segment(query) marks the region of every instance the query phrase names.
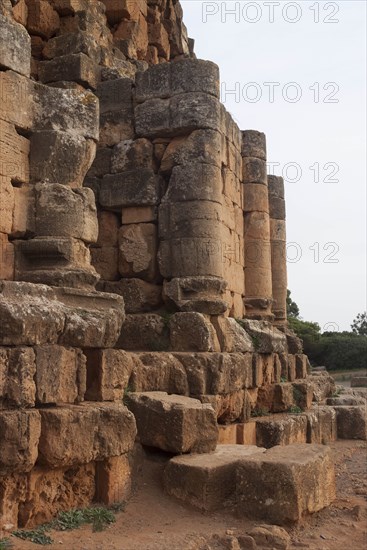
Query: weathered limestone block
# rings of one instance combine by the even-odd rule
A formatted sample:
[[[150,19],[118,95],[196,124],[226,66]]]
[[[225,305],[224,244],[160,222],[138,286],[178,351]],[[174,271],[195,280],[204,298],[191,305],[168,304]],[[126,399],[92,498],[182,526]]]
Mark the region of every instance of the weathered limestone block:
[[[179,360],[170,353],[160,352],[152,352],[150,353],[141,353],[135,354],[133,359],[134,365],[130,380],[128,385],[136,391],[140,392],[163,391],[169,394],[189,395],[189,389],[186,372]]]
[[[208,403],[212,406],[216,413],[217,421],[224,424],[241,421],[240,422],[246,421],[250,418],[251,410],[251,406],[248,394],[246,390],[241,390],[225,395],[202,395],[198,397],[202,403]],[[236,424],[233,424],[233,430],[236,431]]]
[[[91,189],[85,188],[73,190],[63,185],[45,183],[36,185],[36,232],[37,236],[54,236],[71,237],[82,240],[86,243],[92,243],[97,241],[98,231],[98,223],[94,195]]]
[[[30,37],[27,31],[22,25],[17,23],[13,20],[0,14],[0,25],[1,29],[0,46],[0,68],[10,69],[27,77],[31,76],[30,75],[31,47]]]
[[[25,408],[34,406],[35,402],[36,388],[34,378],[36,371],[35,355],[33,349],[28,347],[16,347],[14,348],[0,348],[0,408],[19,407]]]
[[[220,425],[218,426],[219,430],[218,445],[236,445],[237,443],[237,425],[235,424],[230,424],[228,425]]]
[[[273,525],[261,525],[252,529],[249,533],[249,535],[255,542],[256,547],[265,548],[277,549],[282,550],[288,550],[291,543],[291,538],[287,531],[280,527]]]
[[[130,225],[123,225],[119,232],[119,270],[122,277],[138,277],[149,282],[155,281],[158,277],[157,266],[157,250],[158,244],[157,227],[153,224],[134,224]]]
[[[20,187],[13,187],[14,203],[14,209],[12,213],[12,224],[10,232],[12,239],[17,238],[26,238],[33,237],[35,233],[35,189],[33,185],[23,185]]]
[[[86,359],[81,350],[54,345],[44,345],[34,347],[36,358],[36,372],[35,376],[36,390],[36,400],[38,404],[49,404],[76,403],[84,400],[84,396],[86,391]]]
[[[128,58],[141,60],[145,60],[147,55],[148,43],[148,25],[145,16],[141,13],[139,13],[137,21],[129,20],[122,20],[113,35],[114,43],[121,52]]]
[[[287,340],[287,344],[288,352],[291,354],[302,354],[303,350],[303,344],[302,340],[290,329],[288,327],[285,331],[286,336]],[[307,366],[307,371],[309,371],[309,363]]]
[[[128,225],[134,223],[141,223],[158,222],[158,206],[146,206],[136,207],[132,207],[123,207],[121,210],[121,219],[122,225]]]
[[[200,313],[192,312],[181,312],[173,315],[170,319],[169,324],[171,345],[173,350],[178,351],[220,351],[219,341],[214,328],[209,319]]]
[[[119,296],[110,294],[63,288],[51,288],[44,285],[37,285],[21,282],[2,282],[0,284],[0,322],[2,329],[0,336],[0,345],[27,345],[56,344],[80,348],[108,348],[114,346],[118,337],[124,317],[123,299]]]
[[[0,176],[17,183],[27,183],[29,180],[29,161],[30,143],[28,139],[18,134],[14,126],[4,121],[0,120]]]
[[[73,509],[77,509],[89,507],[92,503],[95,491],[95,464],[91,463],[86,465],[76,466],[72,469],[72,476],[69,468],[52,469],[39,467],[38,466],[31,471],[27,480],[27,489],[23,499],[19,506],[19,527],[30,528],[51,521],[59,512]]]
[[[128,457],[125,455],[117,457],[113,457],[106,460],[96,463],[96,474],[95,481],[96,487],[95,500],[109,506],[127,501],[131,494],[132,486],[132,472]]]
[[[190,391],[190,395],[198,396],[201,395],[225,395],[248,388],[253,387],[252,364],[252,357],[250,353],[176,353],[175,351],[174,355],[180,362],[183,366],[186,372]]]
[[[166,303],[173,305],[181,311],[195,311],[201,313],[213,315],[221,315],[227,310],[228,306],[225,300],[225,291],[227,284],[223,279],[214,277],[187,277],[183,278],[175,278],[169,281],[164,281],[163,288],[163,297]]]
[[[13,217],[13,213],[15,205],[14,193],[14,189],[11,183],[11,177],[0,176],[0,233],[10,234],[12,229]]]
[[[98,67],[93,60],[83,53],[78,53],[76,54],[64,55],[53,59],[49,61],[42,61],[39,65],[39,78],[42,83],[49,83],[63,81],[70,81],[75,82],[93,90],[96,90],[99,79],[99,74]]]
[[[20,503],[25,499],[28,478],[27,474],[12,474],[8,473],[5,477],[0,477],[0,532],[8,526],[10,525],[16,527],[18,523],[18,515]]]
[[[54,468],[86,464],[94,460],[102,460],[114,456],[120,456],[133,448],[136,432],[136,427],[133,415],[121,404],[114,403],[96,404],[88,404],[82,405],[72,405],[55,408],[40,408],[41,422],[41,434],[39,444],[39,463]]]
[[[214,277],[225,278],[226,274],[224,268],[222,242],[216,238],[209,238],[183,237],[160,242],[158,254],[159,269],[162,276],[168,279],[179,277],[205,276]]]
[[[107,350],[86,350],[85,353],[87,360],[87,386],[86,399],[90,401],[115,401],[122,400],[125,391],[128,386],[130,377],[134,364],[132,356],[123,350],[105,349]]]
[[[101,114],[124,111],[124,112],[132,114],[133,110],[132,95],[132,91],[133,81],[128,78],[122,78],[118,79],[110,80],[100,82],[96,90],[96,94],[100,102],[100,110]]]
[[[0,411],[0,432],[1,436],[0,457],[0,476],[8,475],[10,473],[22,473],[30,471],[33,467],[37,459],[38,453],[38,446],[41,429],[40,413],[35,410],[23,410],[21,411]]]
[[[33,134],[31,140],[30,167],[30,175],[32,183],[47,181],[54,183],[69,185],[71,187],[81,187],[95,156],[96,148],[94,141],[65,132],[57,131],[42,131]],[[55,156],[55,149],[57,153]]]
[[[242,132],[242,144],[241,153],[243,157],[253,157],[261,159],[266,161],[266,137],[264,133],[253,130],[250,131]]]
[[[165,150],[160,167],[160,172],[169,174],[176,165],[185,165],[189,169],[192,162],[196,163],[209,164],[221,168],[221,162],[220,158],[221,148],[221,136],[219,132],[211,130],[196,130],[188,136],[180,137],[176,137],[172,139]]]
[[[67,129],[68,133],[97,141],[99,138],[99,105],[98,100],[95,95],[88,91],[54,88],[37,83],[35,86],[35,95],[33,129],[34,132],[47,130],[60,131]]]
[[[126,140],[119,143],[113,148],[111,159],[111,173],[119,173],[136,169],[136,167],[149,169],[153,169],[153,144],[147,139],[142,138],[134,141],[132,140]]]
[[[337,415],[337,436],[341,439],[356,439],[367,440],[367,414],[366,405],[363,406],[338,406],[334,407]]]
[[[178,203],[180,208],[185,207],[180,203],[188,201],[210,201],[220,203],[222,202],[222,189],[223,183],[220,168],[211,164],[201,163],[194,161],[190,164],[185,164],[179,165],[173,168],[167,192],[164,198],[168,202]]]
[[[170,59],[170,49],[169,36],[164,26],[160,22],[153,24],[148,24],[148,38],[150,47],[156,47],[159,57],[166,59],[168,62]]]
[[[108,22],[113,25],[119,22],[123,19],[134,20],[134,21],[138,20],[140,13],[146,16],[147,14],[147,3],[143,0],[123,0],[116,2],[116,0],[102,0],[106,7],[106,14]]]
[[[118,266],[119,260],[119,252],[117,247],[105,246],[102,248],[91,248],[91,261],[93,266],[97,272],[100,276],[102,280],[107,281],[116,281],[120,279],[120,275]]]
[[[297,380],[292,383],[293,391],[293,396],[296,407],[297,406],[303,410],[307,410],[311,408],[312,404],[313,396],[313,389],[312,384],[309,383],[308,380]]]
[[[104,282],[97,285],[97,289],[107,292],[119,294],[124,297],[125,307],[126,313],[139,313],[150,312],[162,305],[162,287],[136,278],[129,278],[114,282]]]
[[[97,41],[87,33],[83,31],[60,35],[48,40],[42,52],[44,58],[49,60],[61,56],[73,54],[84,54],[98,62],[100,57],[100,47]]]
[[[160,98],[168,98],[178,94],[194,92],[203,92],[213,96],[218,99],[220,95],[219,84],[219,69],[217,65],[209,61],[186,59],[170,64],[162,64],[153,66],[149,70],[137,73],[136,88],[136,102],[141,103],[151,99]]]
[[[15,270],[14,245],[9,242],[8,235],[4,233],[0,233],[0,280],[13,280],[15,276]]]
[[[118,215],[112,212],[106,211],[100,211],[97,213],[98,221],[98,239],[96,245],[97,247],[118,246],[118,235],[120,224]]]
[[[161,239],[167,240],[181,238],[204,238],[217,237],[220,245],[221,243],[220,239],[225,230],[220,222],[221,206],[217,203],[210,201],[168,202],[170,201],[163,200],[159,208],[159,234]]]
[[[250,352],[254,351],[253,343],[250,337],[235,319],[219,316],[217,317],[211,317],[211,321],[216,331],[220,343],[221,351],[230,353],[235,352]]]
[[[88,5],[88,0],[49,0],[50,3],[59,14],[63,16],[72,15],[78,12],[86,9]]]
[[[306,443],[307,439],[307,418],[303,415],[277,415],[268,417],[256,418],[256,441],[258,446],[262,446],[266,448],[274,447],[278,445],[285,446],[297,443]]]
[[[336,419],[337,417],[335,409],[331,407],[316,405],[312,410],[305,413],[307,417],[307,443],[323,444],[327,445],[336,440],[337,438],[337,423]]]
[[[294,445],[286,447],[276,447],[262,454],[251,457],[238,463],[236,482],[238,511],[242,515],[256,519],[262,519],[277,524],[285,524],[299,521],[307,514],[314,513],[331,504],[335,496],[335,475],[333,462],[330,449],[316,445]]]
[[[83,241],[79,239],[64,237],[51,237],[45,236],[27,240],[15,240],[15,272],[17,280],[22,280],[34,283],[48,284],[54,286],[60,286],[91,289],[100,278],[91,264],[90,251]]]
[[[367,377],[365,376],[356,376],[354,375],[351,379],[351,387],[367,387]]]
[[[30,34],[42,37],[43,38],[48,39],[58,31],[60,23],[59,16],[57,12],[53,8],[48,1],[42,0],[27,0],[28,12],[27,29]]]
[[[218,445],[215,451],[209,455],[192,455],[175,457],[170,460],[165,468],[163,481],[165,490],[169,495],[179,499],[201,510],[210,511],[220,510],[229,505],[233,504],[233,498],[236,491],[236,466],[238,462],[252,455],[262,454],[266,450],[255,446]]]
[[[151,138],[160,137],[174,137],[200,129],[205,129],[220,130],[220,104],[218,100],[211,95],[199,92],[200,93],[188,93],[177,95],[170,99],[151,99],[141,104],[137,105],[135,109],[136,129],[136,133],[140,136]]]
[[[245,192],[245,204],[247,201],[247,184],[260,184],[267,185],[267,168],[266,161],[258,158],[252,157],[243,157],[243,179],[245,183],[246,187]],[[261,203],[261,206],[266,209],[258,211],[262,211],[269,212],[269,201],[265,199],[264,203],[266,204]],[[258,210],[257,206],[258,206],[259,202],[255,198],[254,205],[254,210]],[[258,200],[263,198],[262,195],[259,195]]]
[[[277,413],[288,411],[294,403],[294,394],[293,385],[289,383],[282,383],[280,384],[267,385],[259,388],[258,395],[257,408],[260,410],[265,410]]]
[[[89,170],[87,174],[87,178],[100,178],[107,174],[111,172],[111,164],[112,150],[107,147],[99,147],[97,149],[95,158],[92,165]]]
[[[13,6],[12,11],[13,17],[15,21],[21,24],[25,27],[27,26],[28,10],[28,6],[26,2],[26,0],[18,0]]]
[[[365,405],[366,403],[367,395],[366,397],[355,395],[343,394],[336,397],[328,397],[326,400],[326,404],[330,406],[354,406]]]
[[[99,200],[102,207],[119,210],[123,207],[136,206],[152,206],[157,205],[159,201],[162,182],[160,177],[154,174],[153,170],[141,169],[136,169],[119,174],[108,175],[104,176],[100,189]]]
[[[34,84],[30,79],[20,75],[8,69],[8,71],[0,72],[0,119],[1,119],[24,130],[29,130],[32,125],[32,110],[31,106],[34,89]]]
[[[144,393],[137,393],[129,395],[129,407],[136,419],[139,437],[142,444],[159,448],[163,450],[179,454],[188,452],[205,453],[215,450],[218,437],[218,430],[214,411],[210,405],[202,404],[198,400],[176,395],[169,395],[163,392],[148,392]]]
[[[325,398],[332,396],[335,393],[336,385],[334,378],[326,371],[322,372],[313,372],[308,376],[308,381],[312,384],[313,388],[313,401],[319,403],[325,400]]]
[[[258,183],[246,183],[246,191],[244,203],[244,211],[246,213],[255,211],[268,213],[269,209],[268,192],[267,187],[262,184]]]
[[[161,351],[168,350],[170,345],[168,325],[167,320],[158,314],[148,313],[146,314],[131,314],[127,315],[120,334],[116,347],[120,349],[144,351]]]
[[[286,338],[284,334],[269,323],[268,322],[245,319],[240,321],[240,324],[253,340],[255,351],[259,353],[269,353],[273,352],[278,353],[282,353],[286,352]]]

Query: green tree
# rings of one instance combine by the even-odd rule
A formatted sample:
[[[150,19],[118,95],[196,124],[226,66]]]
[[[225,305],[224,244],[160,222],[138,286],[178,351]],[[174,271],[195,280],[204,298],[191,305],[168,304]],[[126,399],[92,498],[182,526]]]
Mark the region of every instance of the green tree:
[[[291,295],[291,291],[287,289],[287,297],[286,301],[287,307],[287,314],[288,318],[298,318],[299,316],[299,308],[297,304],[292,300]]]
[[[351,326],[353,333],[363,336],[367,336],[367,312],[362,312],[364,313],[359,313],[355,319],[354,319],[352,324]]]

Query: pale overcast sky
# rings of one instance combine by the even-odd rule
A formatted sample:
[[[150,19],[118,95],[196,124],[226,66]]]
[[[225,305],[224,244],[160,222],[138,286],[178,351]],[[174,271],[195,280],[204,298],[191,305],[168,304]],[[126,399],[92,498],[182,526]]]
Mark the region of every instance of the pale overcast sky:
[[[198,58],[212,60],[220,66],[222,86],[222,99],[241,129],[256,129],[267,133],[268,162],[280,164],[270,172],[285,176],[286,184],[288,243],[288,284],[305,320],[316,321],[326,330],[350,330],[350,325],[355,316],[366,308],[366,7],[366,1],[317,2],[313,1],[287,2],[253,2],[182,0],[184,19],[190,37],[195,38],[195,50]]]

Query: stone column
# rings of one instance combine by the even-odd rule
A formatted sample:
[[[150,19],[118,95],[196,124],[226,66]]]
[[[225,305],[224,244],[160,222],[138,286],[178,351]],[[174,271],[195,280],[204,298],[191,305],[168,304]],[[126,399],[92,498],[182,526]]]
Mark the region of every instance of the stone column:
[[[269,202],[268,195],[268,183],[266,165],[266,139],[263,133],[252,130],[242,132],[243,181],[244,211],[245,227],[244,231],[245,249],[245,297],[246,317],[263,320],[272,320],[272,280],[270,234]]]
[[[274,300],[272,310],[275,317],[274,323],[278,325],[283,326],[287,324],[286,302],[287,294],[287,276],[286,253],[286,217],[284,193],[284,182],[282,177],[268,175],[268,181],[269,203],[270,223],[271,245],[272,280],[273,300]]]

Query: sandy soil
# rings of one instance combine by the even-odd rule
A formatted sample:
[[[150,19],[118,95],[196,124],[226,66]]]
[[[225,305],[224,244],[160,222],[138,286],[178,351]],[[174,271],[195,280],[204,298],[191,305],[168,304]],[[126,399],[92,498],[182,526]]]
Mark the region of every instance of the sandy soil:
[[[146,462],[138,483],[138,489],[127,505],[125,511],[117,514],[116,523],[101,533],[93,533],[90,526],[69,532],[52,532],[53,545],[45,547],[53,550],[185,550],[201,537],[208,539],[214,534],[225,535],[229,529],[233,535],[244,534],[256,524],[247,520],[232,517],[228,513],[202,514],[179,503],[165,496],[161,488],[160,475],[166,459],[160,455],[151,455]],[[303,525],[288,530],[292,538],[291,549],[307,548],[313,550],[366,550],[367,546],[367,443],[359,441],[338,441],[332,445],[335,457],[337,476],[337,498],[333,505],[309,518]],[[41,547],[18,539],[13,539],[17,550],[34,550]]]

